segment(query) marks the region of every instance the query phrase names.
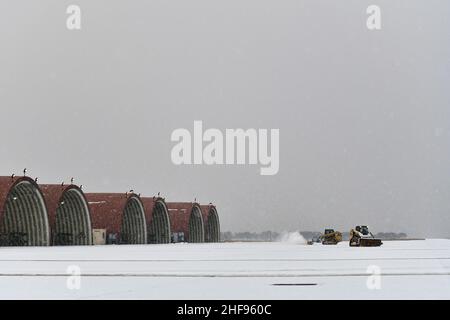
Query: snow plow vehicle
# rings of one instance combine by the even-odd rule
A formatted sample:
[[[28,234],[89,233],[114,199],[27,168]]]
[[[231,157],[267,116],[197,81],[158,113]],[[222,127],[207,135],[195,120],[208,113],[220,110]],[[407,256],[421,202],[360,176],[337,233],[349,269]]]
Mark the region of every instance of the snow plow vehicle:
[[[381,239],[379,239],[375,238],[373,234],[370,232],[368,227],[366,226],[356,226],[355,229],[350,230],[350,235],[349,246],[354,247],[375,247],[383,245]]]
[[[323,235],[321,235],[320,239],[323,245],[335,245],[338,243],[342,241],[342,233],[333,229],[325,229],[325,231]]]

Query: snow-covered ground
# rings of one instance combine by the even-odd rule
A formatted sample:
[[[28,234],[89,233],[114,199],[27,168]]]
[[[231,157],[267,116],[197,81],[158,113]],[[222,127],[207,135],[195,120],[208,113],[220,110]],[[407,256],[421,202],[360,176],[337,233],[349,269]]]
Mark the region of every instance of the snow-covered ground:
[[[334,246],[325,246],[318,244],[311,246],[283,242],[267,243],[172,244],[162,245],[69,247],[23,248],[0,247],[0,299],[394,299],[398,298],[413,299],[450,299],[450,240],[426,240],[422,241],[386,241],[382,247],[372,248],[349,248],[347,242]],[[78,270],[82,272],[80,279],[66,272],[75,274]],[[379,270],[381,277],[375,276]]]

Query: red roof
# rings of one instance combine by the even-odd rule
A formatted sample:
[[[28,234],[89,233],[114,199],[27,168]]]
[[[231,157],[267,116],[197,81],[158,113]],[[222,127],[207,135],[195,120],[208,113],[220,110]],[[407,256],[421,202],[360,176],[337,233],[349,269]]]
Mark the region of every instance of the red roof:
[[[201,213],[200,205],[198,203],[190,202],[168,202],[167,205],[169,212],[170,221],[171,225],[171,232],[183,232],[186,239],[189,239],[189,223],[190,215],[194,207],[198,207]]]
[[[120,235],[122,224],[124,211],[127,204],[130,199],[133,198],[139,199],[139,196],[133,193],[86,193],[85,196],[88,201],[91,214],[91,223],[93,229],[107,229],[107,233],[119,233]]]

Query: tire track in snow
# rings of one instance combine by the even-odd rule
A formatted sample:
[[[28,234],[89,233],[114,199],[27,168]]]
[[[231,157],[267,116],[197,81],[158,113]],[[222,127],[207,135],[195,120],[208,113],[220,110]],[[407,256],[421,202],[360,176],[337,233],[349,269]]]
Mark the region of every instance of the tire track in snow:
[[[354,258],[322,259],[318,258],[304,259],[287,258],[283,259],[141,259],[71,259],[0,259],[0,262],[140,262],[210,262],[256,262],[279,261],[328,261],[391,261],[414,260],[450,260],[450,257],[410,257],[406,258]]]
[[[286,278],[293,277],[291,278],[304,277],[366,277],[371,274],[365,273],[323,273],[317,274],[309,273],[305,274],[267,273],[262,274],[254,273],[220,273],[216,274],[212,273],[89,273],[85,274],[81,274],[80,277],[163,277],[186,278],[279,278],[281,277]],[[9,273],[1,273],[0,277],[67,277],[72,275],[63,273]],[[450,271],[448,272],[434,272],[412,273],[381,273],[380,276],[450,276]]]

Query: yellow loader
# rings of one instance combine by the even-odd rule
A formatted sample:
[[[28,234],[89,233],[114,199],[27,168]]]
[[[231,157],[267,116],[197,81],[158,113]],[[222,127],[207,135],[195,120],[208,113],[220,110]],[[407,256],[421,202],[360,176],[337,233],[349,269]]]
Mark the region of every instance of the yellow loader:
[[[373,247],[380,246],[383,244],[382,243],[381,239],[376,239],[372,233],[369,230],[367,226],[356,226],[355,229],[351,229],[350,233],[350,237],[349,246],[354,247]]]
[[[325,229],[325,231],[324,233],[320,238],[323,245],[335,245],[340,242],[342,241],[342,233],[333,229]]]

